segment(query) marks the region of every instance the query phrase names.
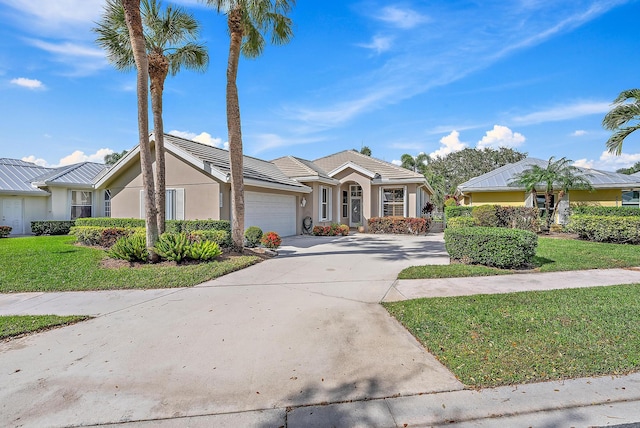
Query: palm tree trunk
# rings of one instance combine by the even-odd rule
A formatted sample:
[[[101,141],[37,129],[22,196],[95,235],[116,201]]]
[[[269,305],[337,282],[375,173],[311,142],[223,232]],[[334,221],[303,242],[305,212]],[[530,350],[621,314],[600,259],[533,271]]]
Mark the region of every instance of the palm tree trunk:
[[[155,139],[155,148],[156,176],[155,180],[156,188],[156,214],[159,234],[163,234],[165,230],[166,210],[166,182],[165,177],[166,173],[163,120],[163,89],[169,68],[169,63],[166,57],[161,53],[154,52],[149,55],[149,64],[150,86]]]
[[[553,219],[551,209],[551,199],[552,193],[548,192],[545,192],[545,208],[547,216],[546,223],[547,229],[547,233],[550,229],[551,225]]]
[[[137,70],[137,84],[138,124],[141,167],[144,192],[146,231],[146,243],[149,250],[151,260],[156,261],[158,257],[152,249],[158,238],[158,230],[156,214],[154,185],[151,153],[148,132],[148,60],[145,45],[140,12],[140,0],[122,0],[128,29],[130,35],[132,48]]]
[[[236,250],[241,250],[243,246],[244,222],[244,196],[243,173],[243,155],[240,112],[237,86],[236,82],[239,59],[243,35],[242,18],[242,10],[240,5],[236,5],[233,9],[228,12],[228,25],[230,32],[230,43],[227,73],[226,100],[227,112],[227,121],[229,140],[229,149],[231,180],[232,220],[232,241]]]

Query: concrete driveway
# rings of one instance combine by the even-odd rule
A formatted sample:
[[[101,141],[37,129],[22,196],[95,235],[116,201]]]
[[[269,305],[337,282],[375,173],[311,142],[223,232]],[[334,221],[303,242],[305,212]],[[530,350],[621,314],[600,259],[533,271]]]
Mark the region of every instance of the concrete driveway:
[[[391,288],[399,271],[408,265],[449,262],[439,236],[417,237],[360,235],[338,238],[297,237],[286,240],[279,257],[193,288],[174,290],[114,306],[90,321],[0,344],[0,419],[8,426],[55,426],[101,424],[219,414],[220,426],[232,412],[237,427],[243,412],[258,409],[263,426],[277,426],[286,407],[463,389],[462,385],[378,304]],[[85,301],[100,301],[99,293],[86,293]],[[46,304],[32,304],[32,311],[46,311]]]

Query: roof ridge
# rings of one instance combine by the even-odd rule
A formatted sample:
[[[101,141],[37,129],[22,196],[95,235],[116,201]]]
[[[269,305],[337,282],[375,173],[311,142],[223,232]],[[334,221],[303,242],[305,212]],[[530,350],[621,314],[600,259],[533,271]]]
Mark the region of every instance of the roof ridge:
[[[537,160],[544,161],[537,158],[530,157],[526,157],[519,161],[511,163],[506,164],[493,170],[470,179],[465,182],[460,184],[459,186],[468,185],[474,182],[488,179],[503,172],[503,171],[507,169],[515,166],[519,164],[524,163],[528,160]]]

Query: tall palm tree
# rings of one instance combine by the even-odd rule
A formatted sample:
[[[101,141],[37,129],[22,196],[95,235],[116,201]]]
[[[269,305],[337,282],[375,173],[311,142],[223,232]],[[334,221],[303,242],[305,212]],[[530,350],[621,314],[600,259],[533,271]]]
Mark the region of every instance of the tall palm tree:
[[[153,262],[157,257],[152,249],[158,238],[158,231],[155,201],[152,162],[148,130],[148,84],[149,76],[148,72],[149,66],[145,45],[142,22],[140,11],[140,0],[120,0],[124,11],[124,19],[127,29],[127,36],[121,41],[129,43],[137,72],[136,86],[137,90],[138,118],[138,127],[141,165],[143,186],[145,191],[146,244]]]
[[[537,197],[537,192],[539,188],[544,192],[545,200],[546,226],[549,229],[561,200],[571,189],[585,189],[590,190],[593,188],[587,178],[590,174],[585,174],[578,168],[570,164],[574,161],[565,158],[565,157],[555,160],[555,157],[551,157],[548,162],[546,167],[542,167],[534,164],[529,168],[515,175],[508,185],[515,186],[520,186],[524,187],[526,191],[531,193],[535,201]],[[551,200],[557,190],[557,198],[553,208],[551,205]]]
[[[265,35],[270,35],[271,43],[276,44],[285,44],[293,37],[292,22],[286,15],[295,6],[295,0],[205,0],[207,4],[216,9],[218,13],[226,13],[230,40],[227,74],[226,99],[232,198],[232,239],[234,247],[240,250],[243,246],[244,218],[243,157],[241,123],[237,84],[236,85],[239,58],[241,53],[247,58],[255,58],[261,54],[265,45]]]
[[[428,155],[424,153],[419,153],[416,157],[409,154],[403,154],[401,157],[401,166],[406,169],[423,174],[424,174],[426,170],[426,166],[429,159]]]
[[[163,94],[164,84],[168,74],[176,75],[182,67],[198,71],[205,71],[209,60],[206,48],[195,42],[200,30],[198,20],[181,8],[169,5],[163,11],[161,0],[141,0],[141,16],[144,33],[144,38],[149,64],[150,87],[154,128],[156,171],[156,211],[159,233],[163,233],[165,226],[165,160],[163,114]],[[120,70],[131,70],[135,64],[128,36],[128,30],[124,22],[124,10],[120,0],[107,0],[102,21],[98,25],[94,31],[98,34],[97,43],[107,51],[109,60]]]
[[[621,154],[624,139],[633,132],[640,129],[640,89],[632,89],[621,92],[614,101],[612,110],[603,118],[603,126],[608,130],[615,131],[606,143],[609,153]]]

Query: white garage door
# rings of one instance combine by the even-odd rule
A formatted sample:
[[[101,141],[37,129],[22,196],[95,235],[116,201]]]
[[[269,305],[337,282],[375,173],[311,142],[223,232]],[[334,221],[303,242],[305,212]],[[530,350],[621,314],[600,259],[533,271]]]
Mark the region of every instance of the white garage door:
[[[295,196],[268,193],[252,192],[245,192],[245,228],[252,226],[259,226],[264,232],[273,231],[277,232],[281,236],[290,236],[296,234],[296,209]]]

